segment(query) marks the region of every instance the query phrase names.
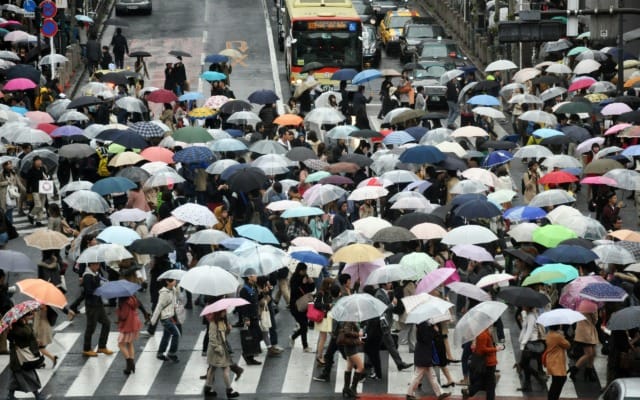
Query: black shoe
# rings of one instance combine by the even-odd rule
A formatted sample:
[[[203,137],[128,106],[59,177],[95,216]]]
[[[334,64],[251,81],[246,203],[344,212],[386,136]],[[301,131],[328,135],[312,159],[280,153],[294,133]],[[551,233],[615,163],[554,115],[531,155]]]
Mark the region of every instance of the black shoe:
[[[187,302],[189,303],[185,304],[184,308],[187,309],[191,309],[193,308],[193,304],[191,302]]]
[[[233,398],[237,398],[239,395],[239,393],[234,391],[234,390],[230,388],[226,390],[226,394],[228,399]]]
[[[440,386],[443,388],[454,387],[455,387],[455,382],[450,382],[452,383],[448,383]]]
[[[569,376],[571,380],[575,381],[577,377],[578,368],[575,366],[573,366],[569,368]]]
[[[401,371],[405,369],[409,368],[413,366],[413,363],[407,363],[403,362],[397,366],[398,370]]]
[[[253,358],[247,358],[246,361],[247,365],[254,366],[263,364],[261,362],[256,360]]]
[[[374,372],[374,373],[369,374],[367,377],[367,379],[373,380],[375,381],[382,380],[382,377],[381,377]]]
[[[34,217],[30,216],[32,215],[27,215],[28,221],[29,219],[30,224],[34,225],[35,222]]]
[[[156,358],[159,360],[165,361],[169,361],[169,359],[166,355],[162,354],[158,354]]]
[[[323,382],[329,382],[330,379],[329,376],[328,376],[324,374],[319,374],[321,375],[315,376],[313,378],[314,381]]]
[[[175,355],[170,355],[168,356],[168,360],[169,360],[174,363],[179,363],[179,360],[177,356]]]
[[[213,390],[213,388],[209,386],[205,386],[204,389],[204,394],[205,398],[210,398],[217,397],[217,393]]]

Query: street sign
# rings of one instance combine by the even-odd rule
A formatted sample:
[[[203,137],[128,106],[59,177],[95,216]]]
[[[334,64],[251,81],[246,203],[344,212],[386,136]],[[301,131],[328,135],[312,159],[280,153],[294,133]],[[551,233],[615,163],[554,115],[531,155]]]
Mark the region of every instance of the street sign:
[[[41,12],[43,18],[54,18],[57,12],[57,7],[55,3],[51,1],[47,0],[46,0],[42,2],[40,6],[42,10]]]
[[[42,22],[41,30],[41,34],[45,37],[49,38],[54,36],[57,34],[58,30],[58,26],[55,20],[54,20],[50,18],[45,18]]]
[[[37,6],[34,0],[25,0],[25,1],[23,4],[23,8],[25,12],[34,13]]]

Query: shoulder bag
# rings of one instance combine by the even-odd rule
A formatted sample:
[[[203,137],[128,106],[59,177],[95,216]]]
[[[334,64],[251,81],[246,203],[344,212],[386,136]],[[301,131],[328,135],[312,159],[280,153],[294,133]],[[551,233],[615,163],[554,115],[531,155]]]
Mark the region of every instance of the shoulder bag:
[[[311,293],[304,293],[304,292],[301,287],[300,290],[301,294],[302,292],[302,296],[296,300],[295,305],[298,312],[306,312],[309,305],[309,303],[313,302],[314,298],[313,294]]]

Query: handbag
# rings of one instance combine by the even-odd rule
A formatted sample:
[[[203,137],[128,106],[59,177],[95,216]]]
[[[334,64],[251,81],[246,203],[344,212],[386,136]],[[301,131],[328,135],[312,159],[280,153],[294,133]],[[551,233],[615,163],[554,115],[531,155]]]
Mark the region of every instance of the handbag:
[[[544,352],[546,347],[544,342],[542,341],[528,341],[525,346],[525,350],[526,350],[533,353],[539,354]]]
[[[325,312],[316,308],[314,303],[310,302],[311,303],[308,303],[307,313],[306,311],[307,318],[311,321],[319,323],[320,322],[325,318]]]
[[[44,356],[38,352],[38,356],[34,354],[29,347],[22,347],[16,346],[15,349],[17,358],[19,363],[23,369],[27,370],[31,370],[40,368],[44,363]]]
[[[20,197],[20,193],[19,188],[15,185],[10,184],[10,185],[7,186],[7,195],[13,199],[17,199]]]
[[[5,200],[7,209],[14,208],[17,204],[16,198],[12,197],[9,192],[7,190]]]
[[[249,356],[259,354],[261,353],[260,344],[259,339],[254,337],[251,331],[247,329],[244,329],[240,331],[241,344],[242,350],[243,355]]]
[[[54,194],[54,185],[52,180],[40,180],[39,183],[38,189],[38,193],[43,194]]]
[[[296,300],[295,305],[298,312],[306,312],[308,307],[309,303],[313,302],[314,298],[312,293],[304,293],[300,298]]]
[[[260,316],[260,320],[259,324],[262,331],[267,331],[272,327],[272,323],[270,313],[267,307],[261,312]]]

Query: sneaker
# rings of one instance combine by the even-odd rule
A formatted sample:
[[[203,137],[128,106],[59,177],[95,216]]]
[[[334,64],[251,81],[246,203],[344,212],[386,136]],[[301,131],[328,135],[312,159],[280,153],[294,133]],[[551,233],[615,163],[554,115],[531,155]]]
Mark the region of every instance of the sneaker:
[[[90,351],[83,351],[83,356],[88,357],[97,357],[98,355],[98,353],[92,350],[88,350]]]
[[[168,360],[174,363],[179,363],[179,360],[177,356],[175,355],[170,355],[166,358],[168,358]]]
[[[99,348],[97,351],[97,353],[101,353],[107,355],[112,355],[113,353],[113,351],[112,351],[107,348]]]
[[[272,347],[270,347],[267,352],[267,356],[278,356],[282,353],[276,349]]]
[[[166,355],[162,354],[157,354],[156,358],[159,360],[164,361],[168,361],[169,359]]]

